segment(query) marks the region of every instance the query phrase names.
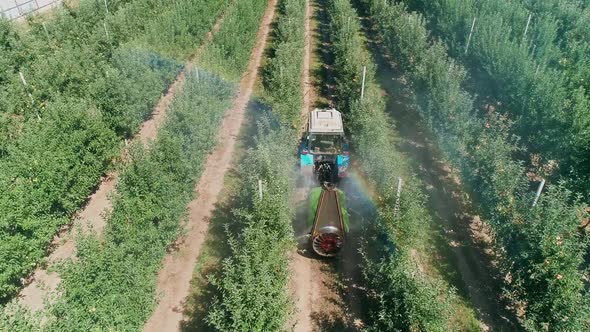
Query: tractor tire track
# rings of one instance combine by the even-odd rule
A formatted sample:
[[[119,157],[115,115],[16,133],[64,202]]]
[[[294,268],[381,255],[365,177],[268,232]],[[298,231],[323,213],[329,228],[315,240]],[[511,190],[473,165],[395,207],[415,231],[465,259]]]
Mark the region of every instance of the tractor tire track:
[[[59,274],[49,269],[61,261],[76,256],[75,233],[78,226],[82,234],[88,234],[93,231],[100,236],[106,224],[105,214],[112,208],[112,203],[109,197],[115,188],[120,173],[115,170],[103,177],[95,192],[90,196],[85,206],[74,217],[71,225],[62,229],[54,238],[51,244],[52,250],[43,266],[36,269],[28,279],[28,283],[21,291],[16,299],[18,303],[33,311],[42,311],[45,307],[45,300],[50,295],[55,293],[61,281]],[[185,73],[193,68],[196,60],[221,26],[225,16],[223,12],[206,36],[200,46],[189,59],[184,68],[177,76],[164,95],[160,98],[151,115],[142,125],[140,129],[130,142],[140,142],[145,145],[156,138],[159,128],[163,123],[170,105],[176,96],[182,89],[186,80]],[[120,157],[123,161],[127,159],[129,143],[126,139],[126,146],[123,150]]]
[[[257,42],[252,52],[247,69],[240,82],[240,91],[231,108],[226,111],[226,115],[218,132],[218,146],[208,157],[202,175],[196,187],[196,199],[189,203],[188,210],[189,221],[186,226],[187,234],[184,240],[179,246],[178,251],[165,257],[158,278],[157,293],[162,295],[157,307],[144,327],[144,331],[174,331],[179,330],[187,298],[190,294],[190,282],[192,278],[195,264],[205,240],[211,216],[223,187],[225,174],[230,168],[238,135],[244,121],[246,110],[252,94],[263,56],[277,4],[277,0],[270,0],[260,26],[257,36]]]

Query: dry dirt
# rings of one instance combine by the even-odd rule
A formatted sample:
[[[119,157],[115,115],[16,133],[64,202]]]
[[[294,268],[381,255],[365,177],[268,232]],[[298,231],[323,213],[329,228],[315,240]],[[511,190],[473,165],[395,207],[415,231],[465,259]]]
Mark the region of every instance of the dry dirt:
[[[173,331],[178,330],[183,319],[183,311],[187,298],[190,293],[190,283],[193,273],[195,263],[205,239],[210,218],[224,183],[224,175],[231,165],[231,161],[239,132],[245,117],[246,108],[250,100],[265,48],[275,11],[277,0],[271,0],[264,15],[257,37],[257,43],[252,53],[248,67],[240,82],[240,92],[233,105],[227,112],[218,134],[218,146],[213,153],[209,155],[201,178],[196,187],[196,199],[189,203],[188,208],[189,221],[187,225],[187,235],[176,252],[165,257],[158,279],[157,293],[162,295],[156,309],[144,327],[144,331]]]
[[[49,272],[50,268],[60,261],[68,258],[75,257],[75,234],[78,227],[83,234],[93,231],[100,235],[106,224],[105,213],[112,208],[109,196],[114,189],[119,175],[117,171],[112,171],[107,176],[103,177],[97,189],[89,198],[83,209],[74,216],[72,226],[64,229],[56,235],[52,242],[53,251],[48,255],[46,264],[35,270],[30,278],[30,282],[23,288],[17,298],[19,303],[33,311],[44,310],[44,300],[56,291],[61,279],[56,271]],[[213,36],[219,29],[224,17],[222,13],[197,50],[190,58],[185,66],[185,70],[181,71],[174,81],[169,87],[166,93],[161,97],[149,119],[143,123],[138,133],[133,137],[132,142],[136,141],[145,144],[156,138],[159,128],[165,120],[167,111],[176,94],[181,91],[186,79],[184,72],[192,68],[195,60],[207,44],[212,40]],[[121,159],[125,161],[128,151],[126,147],[121,154]]]

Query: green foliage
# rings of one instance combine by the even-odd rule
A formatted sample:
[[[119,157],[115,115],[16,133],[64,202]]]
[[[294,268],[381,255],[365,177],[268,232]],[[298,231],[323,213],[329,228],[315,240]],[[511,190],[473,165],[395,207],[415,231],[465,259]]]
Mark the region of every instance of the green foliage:
[[[359,34],[360,25],[357,17],[349,3],[345,1],[334,1],[329,4],[330,7],[328,11],[329,19],[330,38],[334,45],[334,67],[336,87],[336,101],[340,108],[347,110],[351,109],[354,102],[359,99],[363,65],[369,65],[368,72],[374,71],[374,66],[363,48],[364,46]]]
[[[62,280],[59,299],[47,309],[48,317],[44,329],[53,331],[100,330],[134,331],[140,329],[156,304],[156,288],[157,274],[168,245],[172,244],[181,232],[180,221],[185,216],[187,203],[192,199],[195,185],[202,171],[205,159],[215,145],[217,131],[225,110],[230,107],[234,94],[234,88],[216,77],[201,71],[198,75],[194,72],[187,73],[187,80],[182,91],[172,103],[165,123],[159,131],[157,139],[148,147],[138,143],[131,148],[131,159],[122,171],[113,200],[113,209],[108,218],[105,233],[102,237],[90,235],[81,238],[77,245],[77,258],[66,262],[59,270]],[[22,321],[4,318],[5,322],[16,329]]]
[[[46,109],[43,122],[35,121],[24,127],[15,141],[6,148],[6,156],[0,160],[0,211],[3,211],[0,221],[0,236],[2,240],[0,246],[0,294],[4,297],[18,290],[19,278],[27,274],[44,255],[46,246],[59,226],[67,222],[68,218],[84,201],[88,194],[96,184],[96,174],[100,174],[116,153],[117,141],[113,132],[108,130],[96,111],[78,100],[53,103]]]
[[[580,310],[590,303],[581,278],[579,268],[584,256],[587,239],[581,239],[577,228],[580,222],[579,213],[582,207],[572,194],[561,185],[550,186],[548,193],[542,197],[539,203],[526,219],[517,215],[525,224],[519,224],[509,227],[505,226],[500,231],[503,236],[511,238],[505,250],[511,259],[512,284],[515,289],[511,295],[516,299],[525,298],[527,303],[525,327],[531,331],[537,331],[547,327],[556,331],[586,330],[590,323],[588,314]],[[510,228],[519,228],[518,233]],[[575,204],[568,204],[572,199]]]
[[[45,255],[47,246],[60,226],[67,224],[72,214],[80,208],[117,156],[121,140],[132,136],[151,113],[155,104],[181,68],[180,64],[153,53],[152,48],[171,54],[185,55],[202,41],[216,16],[225,6],[225,1],[207,1],[187,0],[172,2],[153,0],[109,1],[109,15],[105,10],[103,2],[87,0],[75,6],[56,11],[56,17],[44,23],[38,18],[30,18],[28,31],[21,31],[4,20],[0,21],[0,184],[0,303],[8,300],[20,287],[22,278],[32,271]],[[158,28],[161,35],[173,29],[177,38],[159,42],[153,34]],[[162,27],[155,18],[164,19],[175,14],[174,24]],[[198,18],[185,16],[203,12],[210,14],[198,24],[193,24]],[[18,73],[23,73],[28,85],[24,88]]]
[[[338,106],[345,114],[357,157],[379,195],[378,210],[379,217],[368,224],[365,230],[365,242],[362,248],[363,258],[363,270],[371,304],[368,329],[376,331],[423,331],[449,331],[448,318],[452,316],[451,303],[454,293],[441,282],[428,277],[418,269],[409,254],[410,250],[418,244],[419,236],[429,217],[424,207],[425,197],[419,190],[420,184],[410,173],[400,153],[396,149],[392,136],[393,128],[388,117],[384,112],[385,104],[374,82],[375,64],[366,50],[360,35],[360,24],[356,13],[347,0],[332,0],[329,5],[329,13],[337,86]],[[395,193],[391,188],[395,188],[398,176],[403,176],[406,183],[398,214],[394,213]],[[367,66],[365,93],[364,100],[360,100],[360,78],[363,66]]]
[[[304,12],[304,1],[279,1],[279,10],[281,14],[277,20],[272,48],[274,54],[269,60],[263,77],[266,96],[265,101],[273,107],[273,113],[278,114],[282,122],[296,126],[300,121],[302,99],[300,90],[301,76],[297,74],[302,72],[302,62],[292,60],[303,58],[303,36],[305,32]]]
[[[89,87],[91,96],[104,116],[104,120],[119,136],[130,137],[137,131],[143,121],[149,117],[162,92],[165,91],[176,75],[180,67],[176,62],[163,58],[149,50],[133,48],[125,46],[114,51],[112,61],[116,69],[100,77]]]
[[[207,320],[215,329],[223,331],[274,331],[283,329],[291,312],[291,304],[287,286],[289,275],[287,252],[293,247],[291,222],[294,212],[291,199],[295,186],[295,176],[293,166],[296,161],[292,152],[296,136],[294,130],[271,124],[272,114],[263,114],[260,118],[256,146],[248,151],[240,173],[244,184],[240,197],[243,205],[235,214],[233,222],[241,231],[236,235],[228,233],[231,252],[231,256],[224,259],[220,275],[213,277],[212,282],[219,291],[220,297],[212,305]],[[259,200],[257,184],[259,179],[263,181],[263,198]]]
[[[588,32],[589,11],[577,3],[561,1],[485,1],[465,0],[459,1],[438,0],[434,1],[406,1],[412,8],[423,12],[428,21],[428,25],[437,36],[443,39],[452,55],[464,61],[474,77],[477,84],[465,85],[472,93],[487,96],[502,104],[497,110],[515,121],[511,131],[520,137],[530,153],[540,154],[546,164],[550,160],[558,161],[559,169],[541,174],[556,181],[561,175],[575,179],[569,185],[588,194],[590,190],[589,163],[587,149],[590,142],[584,134],[588,129],[588,123],[581,127],[576,119],[589,117],[590,84],[587,79],[590,66],[590,43]],[[477,20],[468,52],[464,52],[474,16]],[[522,158],[529,158],[526,154],[522,152]],[[527,31],[529,15],[531,20]]]
[[[368,331],[450,331],[446,318],[451,316],[451,300],[454,296],[447,286],[441,282],[429,280],[423,273],[416,273],[415,263],[410,260],[410,255],[401,248],[395,245],[387,235],[387,230],[378,228],[385,224],[396,221],[389,217],[390,220],[380,220],[370,225],[374,227],[370,233],[380,235],[367,238],[364,248],[366,250],[363,255],[364,263],[363,272],[369,289],[378,291],[372,300],[371,316],[372,320]],[[370,256],[365,252],[371,252]]]
[[[255,44],[258,28],[268,3],[262,0],[235,0],[233,6],[231,6],[225,15],[223,25],[217,33],[213,43],[209,44],[200,59],[200,63],[221,75],[225,78],[237,81],[245,71],[250,58],[251,51]]]
[[[575,195],[565,189],[563,184],[554,184],[544,193],[538,206],[531,208],[533,193],[528,190],[528,182],[523,165],[513,160],[512,156],[519,148],[510,132],[511,123],[505,117],[493,114],[481,117],[474,112],[471,98],[461,87],[465,78],[464,70],[447,57],[445,50],[440,43],[427,41],[428,32],[420,15],[408,13],[403,5],[389,5],[377,0],[366,0],[362,3],[368,8],[384,41],[384,47],[407,74],[409,80],[419,91],[420,112],[425,121],[438,137],[439,144],[450,160],[461,171],[463,179],[481,203],[482,213],[494,229],[499,252],[503,253],[500,266],[507,275],[507,294],[516,303],[524,304],[525,314],[523,321],[525,327],[530,330],[549,329],[559,331],[587,330],[589,319],[588,312],[579,309],[588,304],[588,297],[584,288],[583,276],[585,271],[580,269],[588,243],[576,232],[579,221],[579,204]]]
[[[241,164],[240,175],[243,184],[239,195],[241,206],[235,213],[232,229],[238,229],[237,233],[228,232],[231,254],[223,262],[221,272],[210,279],[220,293],[214,302],[207,318],[208,323],[219,331],[270,331],[283,330],[292,311],[292,304],[288,292],[289,264],[287,254],[293,246],[293,233],[291,223],[295,211],[290,199],[294,192],[296,175],[293,169],[297,159],[293,153],[297,140],[297,132],[292,127],[298,128],[302,106],[302,89],[301,85],[302,61],[293,61],[302,59],[304,40],[304,0],[281,0],[279,4],[280,14],[277,24],[278,29],[272,45],[274,55],[265,68],[263,81],[266,101],[272,106],[272,111],[264,111],[258,117],[258,131],[253,148],[249,149]],[[259,199],[257,180],[263,181],[263,198]],[[286,82],[275,84],[280,78],[285,78]]]
[[[161,54],[182,59],[186,59],[193,54],[206,37],[205,31],[210,30],[222,11],[227,10],[232,2],[231,0],[203,1],[187,0],[175,0],[171,6],[169,5],[162,8],[161,1],[154,1],[156,10],[165,10],[156,15],[153,20],[146,19],[149,23],[145,28],[145,32],[141,38],[137,42],[142,45],[149,45],[151,49]],[[126,16],[141,14],[145,12],[144,8],[137,8],[131,13],[120,13]],[[119,25],[121,29],[126,28],[133,32],[133,28],[125,25]]]

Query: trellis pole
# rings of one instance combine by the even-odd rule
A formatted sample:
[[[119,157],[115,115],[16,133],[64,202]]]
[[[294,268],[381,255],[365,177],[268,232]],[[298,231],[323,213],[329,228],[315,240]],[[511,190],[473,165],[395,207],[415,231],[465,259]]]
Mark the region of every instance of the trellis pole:
[[[44,22],[42,22],[42,26],[45,32],[46,36],[49,42],[50,38],[47,27],[46,28],[46,23]]]
[[[474,17],[468,38],[467,44],[466,45],[465,54],[467,54],[469,48],[473,33],[476,21],[476,17]]]
[[[527,22],[524,33],[523,34],[523,39],[524,39],[528,31],[530,24],[532,16],[532,14],[529,14]]]
[[[537,190],[536,195],[534,201],[532,205],[533,207],[536,206],[537,203],[543,189],[545,184],[545,179],[542,179],[542,180]]]
[[[363,66],[362,82],[361,91],[361,101],[363,100],[364,96],[365,85],[366,73],[366,66]]]
[[[396,217],[398,213],[400,206],[400,201],[402,186],[402,178],[400,177],[398,177],[398,183],[397,188],[396,199],[394,207],[394,217]]]
[[[19,75],[22,83],[25,88],[25,90],[31,101],[33,104],[33,99],[32,95],[28,90],[28,86],[23,73],[20,71],[19,70]]]
[[[534,74],[535,78],[538,74],[542,64],[544,65],[546,63],[542,62],[544,63],[539,63],[535,71],[535,76]]]
[[[20,71],[19,70],[19,75],[22,83],[24,87],[27,94],[31,101],[31,104],[34,108],[34,100],[31,93],[29,92],[27,83],[25,79],[24,74]],[[38,112],[38,110],[36,113],[38,121],[39,120],[41,120],[41,118]]]
[[[259,179],[258,181],[258,185],[259,195],[260,200],[262,200],[263,196],[262,182],[263,181]]]

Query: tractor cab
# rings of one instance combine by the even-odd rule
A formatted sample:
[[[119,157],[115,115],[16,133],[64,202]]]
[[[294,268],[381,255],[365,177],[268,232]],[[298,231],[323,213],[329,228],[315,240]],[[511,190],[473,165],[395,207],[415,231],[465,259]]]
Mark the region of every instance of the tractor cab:
[[[333,109],[324,110],[316,109],[311,112],[307,131],[302,139],[299,151],[300,157],[300,164],[302,172],[315,175],[320,183],[326,182],[335,183],[340,178],[347,176],[349,164],[349,146],[344,134],[342,118],[341,113]]]

